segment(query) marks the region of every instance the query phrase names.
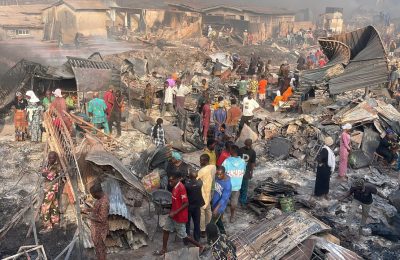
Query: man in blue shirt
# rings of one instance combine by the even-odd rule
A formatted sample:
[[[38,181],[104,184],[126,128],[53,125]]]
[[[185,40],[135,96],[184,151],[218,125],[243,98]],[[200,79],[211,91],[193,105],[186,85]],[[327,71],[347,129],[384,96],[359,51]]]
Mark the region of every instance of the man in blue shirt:
[[[243,177],[245,173],[246,169],[246,163],[239,155],[240,150],[238,146],[235,145],[231,147],[231,157],[227,158],[222,165],[225,167],[227,175],[230,177],[232,187],[232,191],[230,199],[230,210],[231,208],[230,222],[233,223],[234,221],[234,216],[235,210],[237,206],[241,188]]]
[[[226,234],[222,220],[222,216],[228,203],[229,199],[231,195],[231,189],[232,187],[230,178],[226,174],[224,166],[219,166],[216,171],[215,188],[214,193],[212,199],[212,213],[213,217],[212,218],[211,223],[215,223],[219,229],[221,234]]]

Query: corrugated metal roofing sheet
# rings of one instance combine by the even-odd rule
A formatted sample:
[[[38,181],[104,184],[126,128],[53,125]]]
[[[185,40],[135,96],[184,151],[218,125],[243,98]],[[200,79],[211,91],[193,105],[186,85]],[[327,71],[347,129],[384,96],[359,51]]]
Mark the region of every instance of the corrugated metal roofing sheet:
[[[317,247],[327,252],[324,254],[326,255],[328,260],[359,260],[364,259],[358,255],[354,252],[347,249],[341,246],[328,241],[322,238],[314,236],[313,235],[311,239],[316,241],[316,247]]]
[[[330,227],[323,223],[304,210],[300,210],[289,214],[284,214],[272,220],[264,220],[244,231],[231,237],[237,248],[237,257],[242,260],[265,259],[279,259],[284,256],[299,244],[312,235],[320,232],[330,230]]]

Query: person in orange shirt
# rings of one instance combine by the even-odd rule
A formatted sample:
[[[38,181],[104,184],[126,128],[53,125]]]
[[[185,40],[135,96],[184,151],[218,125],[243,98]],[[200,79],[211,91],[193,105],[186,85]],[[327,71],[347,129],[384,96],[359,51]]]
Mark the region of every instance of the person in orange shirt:
[[[262,75],[258,85],[258,97],[259,101],[262,105],[262,107],[265,107],[266,94],[266,90],[268,83],[267,79],[266,79],[265,75]]]
[[[284,93],[283,93],[282,97],[282,101],[286,102],[286,101],[290,100],[289,99],[293,94],[293,90],[291,86],[290,85]]]

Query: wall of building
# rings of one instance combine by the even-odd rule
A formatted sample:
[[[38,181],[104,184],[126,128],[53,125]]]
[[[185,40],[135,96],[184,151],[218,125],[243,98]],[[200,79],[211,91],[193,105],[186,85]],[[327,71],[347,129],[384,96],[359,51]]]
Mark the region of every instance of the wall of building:
[[[107,14],[106,11],[78,11],[80,12],[76,12],[77,28],[78,32],[83,34],[85,36],[92,36],[107,37],[106,22],[109,19]]]
[[[27,39],[42,40],[43,38],[43,29],[33,28],[22,28],[20,27],[16,28],[8,27],[6,28],[0,27],[0,40],[15,39]],[[21,31],[18,35],[17,30]],[[22,35],[22,30],[24,31]]]

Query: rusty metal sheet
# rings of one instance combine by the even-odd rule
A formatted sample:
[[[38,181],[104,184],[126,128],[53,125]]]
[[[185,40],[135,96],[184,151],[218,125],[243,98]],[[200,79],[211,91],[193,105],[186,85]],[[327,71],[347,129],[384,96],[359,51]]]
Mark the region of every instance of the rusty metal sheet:
[[[107,165],[112,167],[119,173],[120,173],[124,180],[132,186],[136,190],[142,194],[146,196],[148,195],[144,188],[143,184],[139,180],[134,173],[133,173],[127,168],[123,165],[121,161],[112,154],[106,151],[101,144],[93,146],[88,152],[85,158],[86,161],[90,161],[98,165]]]
[[[324,251],[326,256],[328,260],[359,260],[363,259],[363,258],[356,254],[356,253],[341,246],[328,241],[322,238],[314,236],[312,236],[311,239],[316,241],[316,246]]]
[[[308,239],[298,245],[283,257],[282,256],[281,260],[308,260],[312,259],[313,252],[316,242],[317,241],[310,239]]]
[[[280,259],[302,242],[314,234],[325,231],[330,230],[330,227],[312,216],[311,214],[304,210],[299,210],[299,211],[279,216],[272,220],[265,220],[251,227],[244,231],[234,235],[231,238],[237,248],[237,257],[242,260],[265,259]]]
[[[370,100],[366,100],[362,102],[355,107],[349,110],[342,114],[339,114],[333,117],[333,120],[339,124],[347,124],[345,123],[357,124],[367,122],[371,122],[375,120],[375,119],[379,119],[378,113],[374,108],[374,106],[376,106],[375,100],[371,99]]]
[[[78,91],[85,91],[83,92],[92,91],[103,91],[107,90],[111,80],[112,76],[112,71],[108,69],[94,69],[82,68],[72,67],[75,77],[77,87]]]

